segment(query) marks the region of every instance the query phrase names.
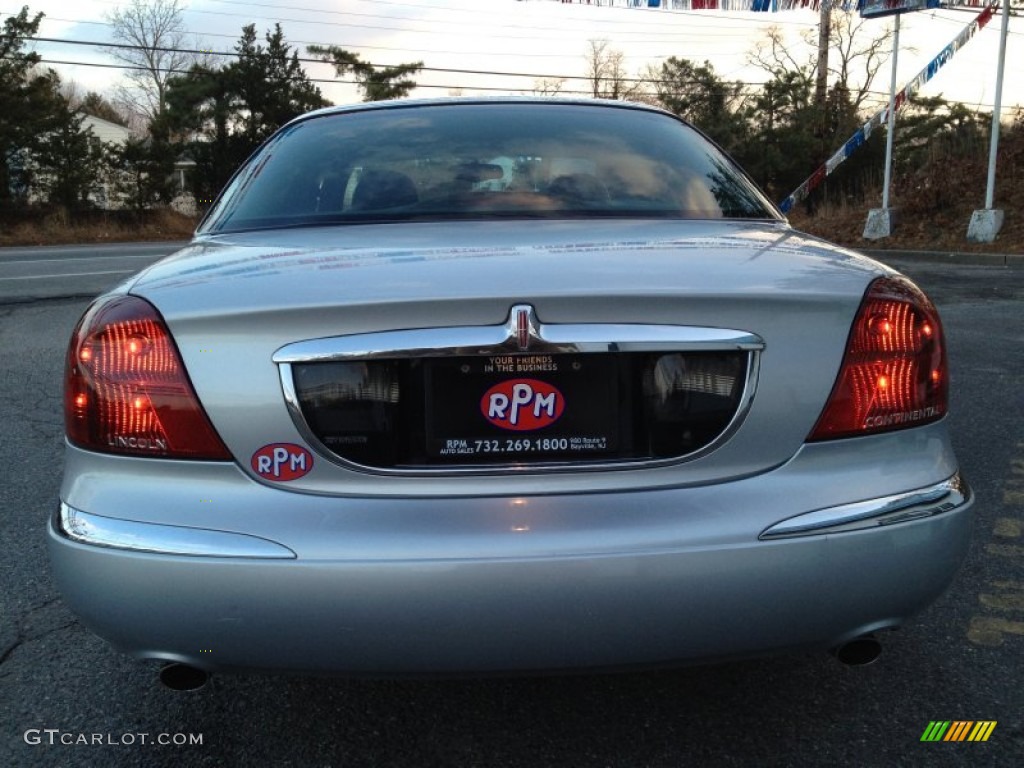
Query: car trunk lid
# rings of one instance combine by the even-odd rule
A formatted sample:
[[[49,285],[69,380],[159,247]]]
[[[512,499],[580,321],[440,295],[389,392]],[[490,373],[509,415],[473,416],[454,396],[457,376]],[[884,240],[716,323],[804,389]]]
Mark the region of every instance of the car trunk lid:
[[[821,411],[834,382],[852,319],[868,282],[887,269],[861,256],[820,243],[775,222],[547,221],[387,225],[243,234],[206,239],[144,272],[130,289],[157,305],[175,337],[198,394],[213,423],[242,466],[260,480],[321,493],[446,494],[552,492],[707,483],[757,473],[783,463],[799,449]],[[285,400],[288,383],[273,355],[298,342],[373,334],[464,328],[506,329],[514,306],[528,306],[543,326],[711,329],[748,334],[757,339],[746,365],[757,365],[755,381],[749,382],[750,409],[736,428],[709,453],[694,452],[681,461],[623,462],[612,472],[595,473],[567,457],[554,471],[538,473],[538,462],[508,461],[474,476],[455,471],[382,473],[350,466],[312,440],[300,410]],[[273,444],[312,450],[309,470],[284,482],[256,471],[256,455]],[[446,423],[435,414],[430,424]]]

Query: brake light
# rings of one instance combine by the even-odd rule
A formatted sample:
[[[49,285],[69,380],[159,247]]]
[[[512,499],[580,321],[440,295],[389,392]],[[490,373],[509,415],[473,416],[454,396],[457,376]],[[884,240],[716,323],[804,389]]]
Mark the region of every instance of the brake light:
[[[813,441],[862,435],[917,426],[938,420],[947,412],[948,377],[941,323],[934,306],[919,288],[903,276],[878,278],[869,286],[853,323],[839,375],[824,411],[808,439]]]
[[[139,297],[123,296],[94,303],[79,322],[69,345],[66,363],[64,401],[66,433],[71,443],[100,452],[156,457],[223,460],[232,458],[200,405],[187,376],[179,352],[162,318],[153,306]]]

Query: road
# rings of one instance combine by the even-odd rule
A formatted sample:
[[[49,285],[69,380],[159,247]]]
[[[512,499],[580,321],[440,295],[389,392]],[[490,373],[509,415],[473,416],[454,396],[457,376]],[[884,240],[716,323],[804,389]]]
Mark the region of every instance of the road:
[[[160,258],[182,247],[186,243],[174,242],[0,248],[0,304],[50,298],[74,296],[92,297]]]
[[[122,657],[80,625],[56,597],[43,542],[44,521],[57,502],[62,446],[60,399],[64,345],[87,300],[79,298],[0,304],[0,460],[4,469],[0,538],[7,550],[0,571],[0,766],[450,766],[455,767],[638,766],[1017,766],[1024,751],[1024,687],[1021,683],[1024,621],[1024,269],[907,263],[900,265],[933,296],[943,316],[952,358],[951,427],[963,469],[978,494],[975,537],[966,563],[949,592],[909,626],[884,636],[882,657],[871,667],[847,668],[824,654],[795,655],[695,668],[600,676],[428,681],[354,681],[241,675],[216,677],[199,693],[178,694],[158,686],[155,667]],[[932,720],[994,720],[998,723],[987,743],[921,743],[921,735]],[[202,744],[153,745],[162,734]]]

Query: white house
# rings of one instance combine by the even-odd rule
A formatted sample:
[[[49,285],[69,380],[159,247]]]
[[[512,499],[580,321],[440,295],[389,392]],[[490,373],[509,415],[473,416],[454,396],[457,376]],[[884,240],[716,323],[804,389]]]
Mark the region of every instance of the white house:
[[[91,129],[93,133],[101,142],[123,146],[131,136],[131,132],[128,128],[106,120],[90,115],[85,115],[82,124],[82,131]]]
[[[114,122],[90,115],[83,115],[79,113],[82,117],[81,130],[92,134],[95,138],[104,144],[116,147],[123,147],[132,136],[131,130]],[[181,157],[175,162],[174,171],[176,195],[170,206],[181,212],[194,216],[196,208],[195,201],[187,190],[186,176],[197,164],[187,157]],[[89,196],[94,205],[102,209],[114,209],[123,207],[123,202],[114,191],[114,184],[109,173],[105,173]],[[17,194],[27,194],[29,202],[38,202],[40,198],[38,191],[34,188],[16,190],[17,177],[11,176],[11,192]],[[32,164],[24,152],[17,152],[8,159],[8,163],[15,169]]]
[[[91,130],[94,136],[104,143],[122,147],[132,135],[130,129],[101,118],[90,115],[85,115],[82,124],[82,130]],[[171,206],[183,213],[195,214],[195,204],[187,190],[186,174],[195,166],[195,162],[187,158],[179,158],[175,163],[174,169],[177,191],[177,195]],[[94,201],[102,208],[119,207],[119,203],[111,199],[107,192],[107,186],[104,182],[102,191]]]

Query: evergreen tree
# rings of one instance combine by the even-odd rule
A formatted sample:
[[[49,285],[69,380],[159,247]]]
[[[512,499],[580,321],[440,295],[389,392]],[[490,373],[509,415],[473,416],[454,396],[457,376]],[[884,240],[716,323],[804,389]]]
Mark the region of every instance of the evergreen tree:
[[[18,14],[5,18],[0,36],[0,205],[12,203],[14,197],[25,197],[32,180],[32,157],[37,151],[44,136],[60,128],[65,117],[66,104],[60,93],[60,80],[52,70],[42,70],[38,67],[39,55],[25,50],[25,41],[37,34],[43,13],[30,18],[28,8],[24,6]]]
[[[365,102],[385,100],[405,97],[416,87],[416,83],[408,77],[422,70],[423,62],[408,63],[392,66],[376,67],[362,60],[358,55],[337,46],[326,46],[312,45],[307,47],[307,52],[334,66],[337,78],[352,73],[363,92]]]
[[[316,85],[310,82],[298,60],[298,55],[285,41],[280,24],[276,24],[273,33],[265,33],[266,46],[256,42],[255,26],[251,24],[243,28],[243,34],[236,47],[238,60],[230,65],[228,74],[233,83],[237,107],[243,127],[241,132],[253,149],[284,123],[305,112],[328,105]]]
[[[819,139],[815,137],[815,127],[820,124],[820,113],[813,104],[812,84],[798,72],[779,72],[752,100],[749,115],[752,125],[752,139],[746,147],[736,153],[739,162],[769,194],[778,199],[783,198],[799,185],[814,168],[815,159],[819,153]]]
[[[159,120],[155,120],[147,137],[141,139],[131,138],[121,146],[110,149],[110,162],[115,180],[114,189],[121,203],[138,213],[152,208],[161,203],[168,203],[172,199],[175,186],[173,176],[175,157],[175,151],[165,137],[159,134]]]
[[[742,108],[742,94],[740,85],[723,81],[715,74],[713,66],[707,61],[702,65],[696,65],[685,59],[670,57],[660,68],[649,72],[654,82],[657,99],[660,105],[692,123],[702,130],[727,151],[732,153],[739,149],[747,137],[749,126],[746,113]]]
[[[37,168],[36,185],[46,196],[49,202],[69,211],[76,211],[91,205],[89,196],[100,191],[106,163],[105,149],[90,129],[82,130],[83,115],[72,111],[65,102],[52,115],[54,125],[39,138],[32,157]]]
[[[196,168],[192,176],[192,192],[201,203],[210,201],[224,185],[238,166],[274,131],[289,120],[307,111],[329,105],[299,64],[297,55],[285,41],[279,25],[265,36],[265,45],[257,42],[254,25],[246,25],[236,47],[237,59],[225,65],[216,67],[194,65],[187,74],[170,79],[167,92],[167,111],[159,119],[176,149],[195,160]]]

